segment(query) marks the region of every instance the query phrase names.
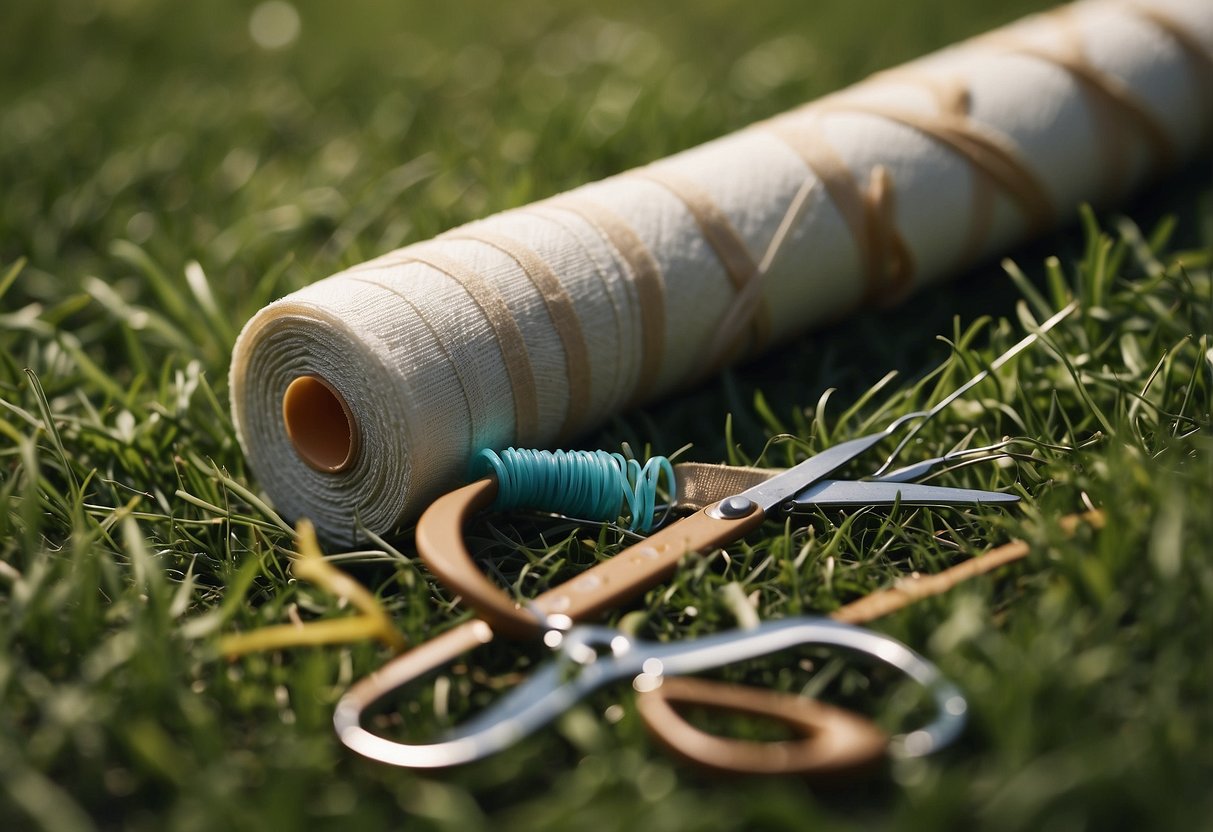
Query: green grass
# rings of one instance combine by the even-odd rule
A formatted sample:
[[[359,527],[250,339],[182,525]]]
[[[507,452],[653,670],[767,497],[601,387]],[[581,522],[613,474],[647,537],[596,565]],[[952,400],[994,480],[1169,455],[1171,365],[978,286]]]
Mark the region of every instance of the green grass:
[[[290,577],[290,537],[248,477],[228,419],[226,367],[234,332],[264,302],[342,267],[473,218],[674,152],[1045,4],[881,1],[862,17],[848,4],[585,4],[301,4],[303,33],[290,49],[269,53],[251,44],[246,4],[15,0],[0,10],[0,673],[0,829],[428,828],[567,829],[794,827],[1187,828],[1213,819],[1213,560],[1213,351],[1213,197],[1205,161],[1129,206],[1138,225],[1108,213],[1014,254],[1027,276],[990,264],[895,311],[866,313],[675,398],[623,415],[580,444],[671,452],[691,442],[687,458],[783,465],[939,398],[1023,335],[1021,323],[1079,297],[1084,310],[925,429],[906,459],[1020,437],[1011,464],[966,467],[936,479],[948,485],[1021,489],[1027,499],[1015,512],[828,513],[764,531],[694,565],[611,620],[647,638],[686,638],[735,626],[739,593],[765,618],[829,610],[912,571],[934,571],[1015,535],[1035,543],[1028,562],[897,614],[877,626],[929,655],[969,694],[974,720],[961,745],[930,761],[896,765],[860,786],[822,790],[795,779],[710,778],[673,762],[649,743],[627,695],[608,690],[507,754],[446,773],[415,774],[362,761],[344,750],[330,732],[331,707],[346,685],[388,658],[379,645],[303,649],[222,662],[217,637],[267,624],[349,615],[335,599]],[[468,535],[518,592],[532,594],[624,544],[618,531],[518,516],[477,523]],[[407,529],[390,546],[339,555],[339,564],[376,591],[409,639],[422,639],[466,615],[415,561]],[[906,707],[881,676],[826,660],[816,674],[787,676],[779,662],[758,662],[744,678],[792,687],[809,684],[895,728]],[[1108,512],[1108,529],[1063,540],[1053,520],[1093,504]],[[501,644],[477,661],[492,682],[519,668],[514,647]],[[450,704],[456,717],[485,691],[455,673]],[[412,691],[419,728],[437,728],[431,685]],[[616,700],[625,707],[618,723],[602,717]]]

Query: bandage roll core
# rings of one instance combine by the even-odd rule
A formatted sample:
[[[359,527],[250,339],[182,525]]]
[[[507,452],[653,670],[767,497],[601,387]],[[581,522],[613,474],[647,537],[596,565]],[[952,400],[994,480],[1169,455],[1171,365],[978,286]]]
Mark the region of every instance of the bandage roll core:
[[[309,517],[329,540],[354,541],[370,532],[388,533],[415,517],[435,496],[463,480],[470,457],[478,448],[553,447],[633,403],[651,399],[866,303],[886,304],[1072,216],[1081,202],[1107,203],[1208,147],[1213,120],[1213,4],[1206,0],[1086,0],[1006,27],[869,79],[849,89],[650,165],[464,226],[346,270],[270,304],[249,320],[235,346],[231,374],[233,417],[250,465],[277,509],[287,518]]]
[[[297,377],[287,386],[283,401],[283,420],[287,435],[300,457],[318,471],[336,473],[351,467],[357,457],[360,435],[358,424],[344,397],[318,376],[306,375]]]

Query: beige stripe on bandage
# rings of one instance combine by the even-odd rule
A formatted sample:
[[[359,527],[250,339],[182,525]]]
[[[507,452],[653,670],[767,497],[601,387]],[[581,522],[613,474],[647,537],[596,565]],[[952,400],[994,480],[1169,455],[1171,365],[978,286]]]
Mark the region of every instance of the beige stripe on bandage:
[[[465,240],[483,243],[503,252],[517,263],[540,293],[565,352],[569,399],[561,434],[568,436],[584,425],[587,407],[591,396],[591,369],[585,337],[571,297],[551,268],[529,248],[506,236],[477,229],[441,235],[440,239]]]
[[[758,265],[735,226],[705,190],[694,182],[670,170],[650,166],[633,171],[630,175],[657,183],[671,192],[688,208],[705,240],[711,247],[725,270],[735,290],[739,293],[757,276]],[[753,349],[761,349],[770,338],[770,317],[766,302],[762,298],[750,321],[754,338]]]
[[[1087,58],[1081,33],[1069,8],[1061,7],[1046,14],[1056,25],[1064,43],[1059,49],[1050,49],[1024,42],[1020,38],[1004,34],[989,35],[980,40],[983,44],[1047,62],[1065,71],[1081,86],[1092,106],[1094,116],[1101,123],[1099,147],[1106,158],[1102,166],[1105,172],[1104,194],[1107,198],[1116,198],[1128,189],[1123,172],[1128,168],[1129,138],[1126,127],[1136,132],[1146,143],[1150,152],[1148,174],[1152,176],[1174,167],[1178,154],[1175,145],[1164,127],[1140,98],[1120,80],[1103,72]]]
[[[970,129],[971,92],[964,83],[953,77],[944,77],[908,68],[898,68],[880,73],[873,79],[911,84],[927,90],[935,100],[938,110]],[[973,182],[967,234],[956,258],[954,268],[958,270],[974,263],[984,252],[994,221],[995,198],[997,183],[989,177],[983,169],[978,168]],[[1006,139],[1006,146],[1010,147],[1012,143]]]
[[[349,279],[390,293],[399,299],[410,308],[434,340],[447,362],[452,368],[463,392],[468,414],[469,426],[474,425],[474,416],[471,397],[468,392],[473,381],[468,376],[469,368],[466,361],[458,361],[447,347],[443,335],[423,312],[421,308],[403,292],[389,284],[378,282],[371,277],[350,273]],[[474,430],[470,430],[469,443],[475,441]]]
[[[1147,20],[1167,34],[1179,48],[1192,69],[1204,101],[1213,101],[1213,54],[1203,48],[1199,40],[1180,23],[1169,15],[1156,8],[1131,0],[1126,0],[1122,6],[1129,12]],[[1207,141],[1213,138],[1213,110],[1209,111],[1204,139]]]
[[[871,171],[868,186],[864,193],[864,204],[867,217],[867,227],[871,242],[880,263],[879,283],[868,301],[883,305],[898,301],[908,293],[912,285],[914,274],[914,258],[896,223],[895,191],[889,169],[882,165],[876,165]]]
[[[443,272],[463,288],[484,314],[500,346],[500,353],[509,379],[514,401],[516,441],[525,445],[537,443],[538,434],[538,406],[535,379],[525,340],[517,323],[497,288],[463,264],[452,258],[437,252],[420,251],[414,246],[400,262],[419,262]]]
[[[642,350],[640,371],[632,398],[633,402],[644,399],[652,390],[660,371],[665,342],[665,289],[660,267],[643,241],[627,223],[611,211],[584,197],[565,195],[551,200],[546,204],[576,214],[596,228],[619,254],[632,278],[638,297],[642,336]]]
[[[610,310],[607,317],[619,345],[614,352],[619,353],[628,342],[626,335],[628,324],[625,320],[627,309],[624,300],[611,291],[613,277],[607,273],[617,268],[620,273],[626,273],[626,268],[618,264],[619,256],[610,245],[605,252],[590,243],[586,238],[601,238],[601,232],[574,213],[557,209],[546,203],[539,203],[518,209],[519,211],[553,224],[567,234],[577,247],[577,257],[591,267],[602,291],[594,294],[607,300],[602,311]],[[609,374],[592,364],[592,376],[595,387],[606,391],[594,406],[614,407],[630,393],[627,362],[621,360],[608,364]],[[606,323],[605,318],[598,323],[598,333]]]
[[[777,117],[760,126],[779,138],[800,156],[806,165],[824,186],[850,233],[857,252],[865,279],[863,302],[890,301],[904,294],[913,281],[913,261],[909,249],[895,224],[892,209],[892,181],[886,168],[879,166],[873,169],[868,187],[862,189],[850,169],[813,125],[805,122],[802,113],[800,118]]]
[[[821,106],[824,111],[861,113],[887,119],[916,130],[945,145],[968,161],[972,167],[998,185],[1020,208],[1026,220],[1028,233],[1037,234],[1056,222],[1056,213],[1047,189],[1028,165],[1023,162],[1005,139],[963,117],[947,113],[932,116],[855,102],[839,101]]]

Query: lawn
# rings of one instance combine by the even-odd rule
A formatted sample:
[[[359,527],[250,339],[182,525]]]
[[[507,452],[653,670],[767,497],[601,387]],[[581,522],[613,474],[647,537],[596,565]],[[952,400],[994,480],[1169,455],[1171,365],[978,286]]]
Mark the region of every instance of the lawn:
[[[342,601],[291,575],[294,539],[248,475],[229,417],[227,366],[236,331],[264,303],[337,270],[445,229],[667,155],[1049,4],[1040,0],[985,4],[930,0],[836,3],[612,2],[297,3],[299,28],[248,3],[133,0],[7,0],[0,13],[0,829],[462,829],[992,828],[996,829],[1189,828],[1213,824],[1213,438],[1213,189],[1207,156],[1121,208],[1075,215],[1068,228],[892,310],[865,312],[693,389],[614,419],[578,445],[682,453],[684,459],[782,466],[940,399],[1073,297],[1082,310],[920,432],[906,462],[1014,438],[1011,457],[949,471],[937,484],[1015,490],[1026,499],[1012,511],[821,512],[790,525],[776,523],[693,565],[608,620],[648,639],[674,640],[727,630],[744,619],[826,612],[914,571],[933,572],[1018,536],[1034,547],[1027,561],[896,614],[875,626],[930,656],[970,697],[972,723],[959,745],[930,760],[893,763],[859,784],[819,786],[797,778],[710,777],[675,761],[651,744],[625,690],[607,689],[504,755],[446,772],[418,774],[357,759],[334,739],[331,710],[344,688],[391,656],[377,643],[281,650],[224,661],[218,639],[266,625],[349,616]],[[619,529],[522,515],[478,521],[468,536],[513,587],[530,595],[627,543]],[[334,562],[374,591],[409,641],[419,641],[468,616],[416,560],[409,528]],[[738,669],[737,678],[796,689],[807,685],[896,729],[910,707],[885,675],[811,651],[793,658],[815,671],[789,675],[787,656]],[[451,716],[540,654],[498,643],[452,683]],[[423,730],[441,725],[434,684],[411,689],[404,709]],[[1106,528],[1062,535],[1057,518],[1095,506],[1105,510]]]

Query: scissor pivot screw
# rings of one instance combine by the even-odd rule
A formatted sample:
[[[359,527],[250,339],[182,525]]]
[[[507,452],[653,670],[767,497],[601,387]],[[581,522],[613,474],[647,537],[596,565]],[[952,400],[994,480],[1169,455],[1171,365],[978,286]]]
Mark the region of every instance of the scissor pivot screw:
[[[708,511],[708,515],[721,519],[737,519],[746,516],[751,513],[754,507],[754,502],[744,496],[737,495],[724,499]]]

